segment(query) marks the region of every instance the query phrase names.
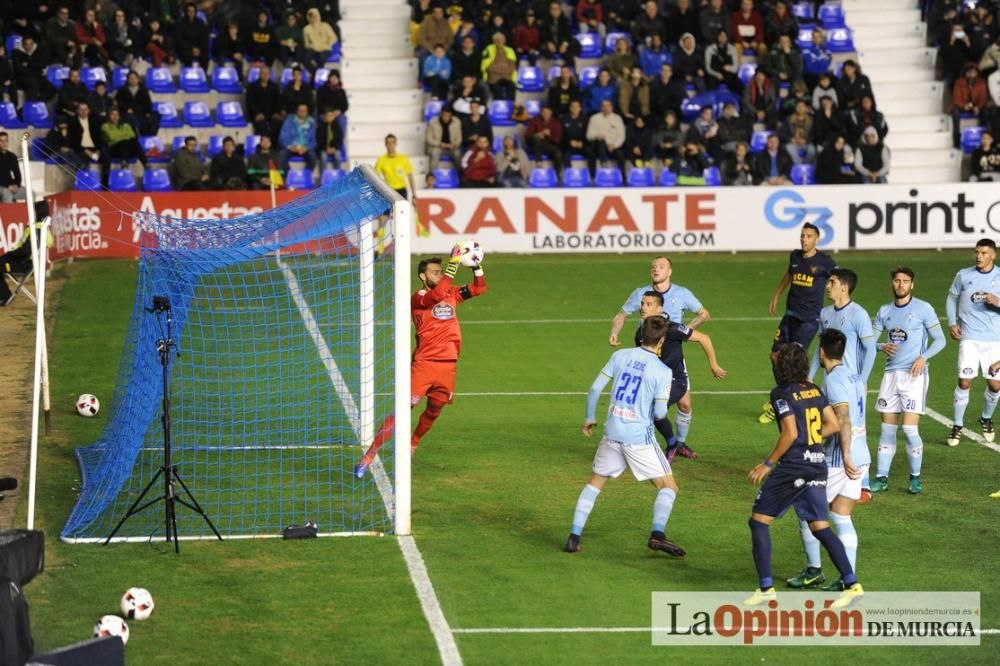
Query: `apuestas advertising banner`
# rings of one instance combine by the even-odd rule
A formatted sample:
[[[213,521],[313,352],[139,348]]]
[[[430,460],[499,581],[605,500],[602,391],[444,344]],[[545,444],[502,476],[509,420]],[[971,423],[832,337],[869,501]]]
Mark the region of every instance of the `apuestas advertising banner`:
[[[19,204],[0,204],[0,256],[18,245],[28,221],[28,212],[23,202]]]
[[[421,193],[416,206],[419,219],[427,232],[412,241],[415,253],[436,253],[459,240],[475,236],[489,251],[531,253],[590,252],[719,251],[783,250],[796,246],[799,226],[810,221],[822,230],[821,246],[831,249],[969,248],[981,237],[1000,233],[1000,189],[990,184],[957,183],[937,186],[848,186],[618,189],[558,189],[438,190]]]

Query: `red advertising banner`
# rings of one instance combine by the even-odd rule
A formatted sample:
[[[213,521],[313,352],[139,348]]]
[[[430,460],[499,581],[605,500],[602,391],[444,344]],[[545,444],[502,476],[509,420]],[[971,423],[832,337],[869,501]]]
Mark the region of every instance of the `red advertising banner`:
[[[25,203],[18,203],[14,204],[0,204],[0,256],[18,245],[28,221],[28,212]]]

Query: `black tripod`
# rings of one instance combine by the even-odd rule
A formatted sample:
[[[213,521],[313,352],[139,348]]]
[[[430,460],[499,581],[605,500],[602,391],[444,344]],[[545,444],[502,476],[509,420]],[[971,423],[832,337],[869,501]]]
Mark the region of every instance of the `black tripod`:
[[[170,349],[177,345],[172,338],[172,312],[169,298],[165,296],[153,296],[153,309],[147,311],[155,314],[166,313],[166,337],[158,339],[156,343],[162,369],[162,406],[163,412],[162,417],[164,448],[163,464],[150,480],[141,493],[108,537],[104,543],[108,543],[130,517],[162,500],[165,504],[165,540],[169,542],[172,537],[175,545],[175,552],[179,554],[179,544],[177,532],[175,503],[179,503],[202,516],[217,537],[221,541],[222,537],[203,509],[194,497],[178,473],[175,465],[171,464],[171,438],[169,375]],[[154,484],[162,474],[164,481],[164,491],[163,495],[142,503]],[[178,482],[190,502],[175,495],[174,488],[174,481]]]

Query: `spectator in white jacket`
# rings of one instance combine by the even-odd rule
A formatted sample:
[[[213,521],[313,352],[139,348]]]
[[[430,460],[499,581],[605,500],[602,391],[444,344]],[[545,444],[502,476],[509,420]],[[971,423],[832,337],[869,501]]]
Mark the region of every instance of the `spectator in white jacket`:
[[[592,177],[596,169],[596,161],[601,161],[603,167],[610,160],[615,160],[624,177],[625,173],[625,158],[622,148],[626,138],[626,130],[621,116],[614,112],[611,100],[606,99],[601,102],[600,112],[591,117],[587,126],[586,137],[591,146],[588,157],[588,164]]]
[[[454,114],[451,106],[444,106],[438,116],[432,119],[428,124],[426,139],[430,161],[430,170],[438,168],[442,154],[449,156],[453,163],[457,165],[461,156],[462,138],[462,124]]]

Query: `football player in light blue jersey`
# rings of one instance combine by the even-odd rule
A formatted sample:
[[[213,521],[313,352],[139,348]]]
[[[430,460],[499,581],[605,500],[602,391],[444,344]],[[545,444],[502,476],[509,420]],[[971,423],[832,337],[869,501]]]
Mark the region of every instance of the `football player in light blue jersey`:
[[[830,517],[853,570],[857,572],[856,562],[858,539],[851,517],[854,504],[860,499],[862,478],[871,461],[866,439],[865,418],[865,387],[860,377],[843,363],[847,336],[837,329],[828,329],[820,335],[819,350],[821,362],[825,372],[823,390],[838,419],[839,431],[828,440],[826,447],[826,460],[828,468],[826,498],[830,508]],[[796,576],[787,580],[788,586],[796,589],[817,587],[825,581],[821,568],[820,543],[813,535],[807,522],[800,521],[802,538],[808,566]],[[841,591],[846,589],[841,579],[823,589]]]
[[[694,317],[685,325],[694,330],[710,319],[710,313],[694,295],[690,290],[680,285],[672,283],[672,263],[668,257],[658,256],[652,260],[650,273],[652,284],[639,287],[632,292],[613,320],[609,343],[613,346],[620,345],[619,334],[628,316],[640,309],[643,294],[651,289],[663,295],[663,312],[673,323],[684,324],[684,311],[694,313]],[[686,444],[691,422],[692,402],[690,388],[677,403],[676,417],[676,440],[683,443],[678,445],[677,453],[683,457],[696,458],[697,454]]]
[[[847,368],[860,375],[863,384],[867,387],[869,377],[873,368],[876,355],[876,341],[870,317],[863,307],[852,300],[851,296],[857,284],[857,275],[853,270],[837,268],[831,271],[831,276],[827,284],[827,294],[833,303],[821,310],[819,332],[834,329],[840,330],[846,337],[846,343],[843,361]],[[870,482],[866,472],[862,482],[862,496],[858,503],[865,504],[871,500]],[[815,377],[820,366],[819,347],[814,351],[809,377]]]
[[[987,389],[984,394],[985,404],[979,421],[984,439],[993,443],[995,436],[992,417],[1000,397],[1000,380],[989,373],[990,365],[1000,358],[1000,270],[995,266],[996,244],[992,239],[985,238],[978,241],[975,250],[975,265],[958,272],[949,290],[946,306],[947,318],[952,338],[959,341],[958,366],[958,380],[954,395],[954,415],[953,426],[947,440],[948,446],[958,446],[961,437],[965,412],[969,402],[969,394],[973,380],[980,372],[987,381]]]
[[[877,348],[888,356],[876,405],[882,417],[881,433],[878,445],[876,479],[870,486],[873,493],[887,490],[890,467],[897,448],[896,435],[902,413],[902,429],[906,439],[907,455],[910,465],[910,479],[908,491],[912,494],[919,494],[922,490],[921,474],[923,442],[918,429],[919,420],[926,407],[926,396],[929,383],[928,361],[945,347],[945,337],[937,315],[930,303],[913,297],[914,273],[909,267],[901,266],[891,270],[891,286],[895,300],[879,309],[873,322],[877,341],[886,330],[888,338],[887,342],[877,344]]]
[[[604,434],[595,453],[591,475],[576,504],[571,531],[565,546],[566,552],[577,552],[580,548],[580,536],[598,496],[608,478],[616,478],[628,467],[638,481],[648,480],[659,490],[654,503],[651,533],[647,544],[650,549],[662,551],[677,557],[683,557],[686,551],[665,538],[665,530],[678,490],[669,462],[655,440],[653,419],[665,417],[672,380],[672,372],[659,358],[669,324],[664,317],[647,317],[641,326],[642,347],[619,350],[613,354],[593,383],[588,394],[586,417],[582,432],[590,438],[597,422],[596,411],[598,399],[610,381],[612,388]]]

